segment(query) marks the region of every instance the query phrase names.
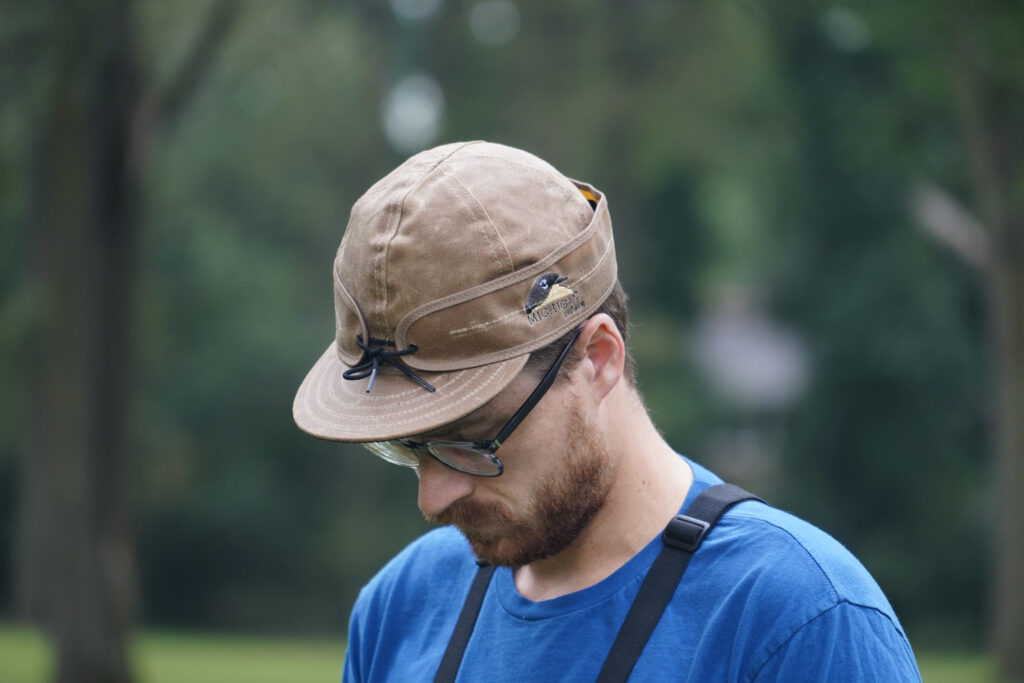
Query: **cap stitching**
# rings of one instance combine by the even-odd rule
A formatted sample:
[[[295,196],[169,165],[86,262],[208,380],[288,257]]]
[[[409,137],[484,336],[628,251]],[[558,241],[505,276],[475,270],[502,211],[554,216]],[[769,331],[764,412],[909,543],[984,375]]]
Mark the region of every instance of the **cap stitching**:
[[[551,252],[542,259],[537,260],[530,267],[521,269],[460,292],[424,304],[408,312],[398,324],[396,331],[397,342],[404,341],[404,336],[415,322],[431,313],[484,296],[543,272],[552,264],[560,260],[594,237],[601,226],[606,204],[599,204],[597,212],[589,225],[569,241]]]
[[[408,395],[409,391],[404,391],[399,394],[390,396],[375,396],[371,395],[367,396],[368,401],[363,401],[364,394],[360,393],[359,398],[360,402],[365,403],[386,403],[390,406],[396,406],[415,405],[422,402],[415,399],[407,399],[401,400],[397,397]],[[439,386],[440,389],[448,388],[466,372],[457,370],[445,384]],[[330,399],[335,399],[339,398],[339,393],[333,383],[327,385]],[[356,416],[356,414],[352,414],[349,416]],[[422,394],[421,390],[418,395]]]
[[[388,219],[390,235],[381,249],[378,251],[374,266],[376,299],[375,316],[380,330],[389,330],[386,312],[387,302],[386,273],[386,262],[391,243],[397,233],[401,220],[402,204],[391,204],[388,208]]]
[[[487,364],[501,362],[531,352],[556,339],[572,326],[562,324],[548,333],[539,337],[506,349],[479,357],[474,360]],[[601,302],[609,295],[615,284],[614,276],[605,291],[595,301]],[[597,309],[597,304],[593,304],[582,310],[579,316],[584,312],[592,312]],[[443,372],[443,370],[431,370],[431,372]],[[578,315],[571,320],[577,320]]]
[[[344,284],[336,267],[334,270],[335,291],[341,293],[343,299],[349,307],[356,315],[358,319],[361,332],[364,336],[369,336],[366,327],[366,323],[365,316]],[[335,344],[336,352],[339,358],[347,365],[350,365],[344,358],[344,348],[336,337]]]
[[[558,191],[569,204],[573,204],[582,209],[578,202],[580,197],[576,181],[565,176],[548,163],[541,160],[539,164],[533,163],[526,163],[518,159],[487,153],[480,153],[472,158],[476,161],[486,159],[504,164],[512,165],[524,170],[533,175],[544,174],[541,180],[545,187]],[[514,263],[500,232],[497,233],[508,255],[514,270]],[[565,180],[572,185],[572,189],[566,186],[561,180]],[[486,212],[486,208],[477,200],[481,207]]]
[[[451,337],[464,335],[476,331],[481,331],[498,324],[512,317],[519,315],[521,313],[518,309],[510,312],[498,318],[469,326],[449,331],[448,335]],[[573,280],[573,284],[580,285],[584,284],[591,279],[604,263],[608,255],[612,248],[613,242],[610,238],[605,247],[604,251],[599,257],[593,267],[581,276]]]
[[[502,238],[499,230],[482,203],[457,176],[445,170],[442,170],[446,177],[450,178],[461,188],[462,192],[472,200],[472,205],[468,202],[466,202],[468,208],[472,211],[475,209],[482,213],[488,223],[494,227],[494,231],[507,258],[508,271],[514,271],[514,264],[510,253]],[[500,259],[488,234],[486,229],[481,225],[479,228],[487,243],[495,263],[500,265]]]
[[[404,214],[405,202],[412,193],[446,161],[459,151],[477,142],[470,142],[456,146],[427,169],[423,171],[421,176],[409,188],[402,196],[400,201],[396,202],[391,210],[397,217],[383,248],[378,256],[378,263],[375,272],[377,279],[375,286],[377,297],[377,307],[376,316],[382,330],[392,330],[387,317],[387,260],[392,242],[397,236]]]
[[[484,383],[479,385],[471,392],[462,396],[458,399],[443,406],[423,413],[414,413],[410,410],[388,415],[388,427],[399,426],[420,420],[427,419],[444,412],[448,412],[452,408],[462,405],[474,398],[486,387],[492,385],[497,378],[495,374]],[[367,414],[341,412],[327,408],[327,412],[322,417],[314,413],[313,418],[324,424],[336,427],[333,423],[327,422],[328,417],[333,418],[366,418]],[[341,429],[349,432],[358,431],[357,429]],[[401,419],[394,419],[400,415],[406,415]]]
[[[521,310],[512,310],[512,311],[498,318],[482,322],[469,326],[449,331],[448,336],[453,337],[460,336],[475,331],[482,331],[499,324],[511,317],[523,314]]]
[[[497,368],[481,382],[475,385],[471,391],[452,402],[447,402],[442,406],[426,412],[413,414],[411,410],[401,411],[389,415],[388,425],[392,426],[408,424],[415,421],[426,419],[455,407],[463,404],[480,394],[484,389],[495,382],[501,373],[502,368]],[[351,429],[338,429],[338,425],[327,421],[327,417],[356,418],[365,418],[366,414],[342,412],[325,405],[324,398],[334,399],[338,397],[333,385],[328,385],[328,397],[318,392],[314,392],[315,405],[323,409],[325,413],[315,413],[309,412],[308,416],[319,424],[328,426],[338,431],[352,433],[357,430]],[[393,419],[399,415],[412,415],[402,419]]]

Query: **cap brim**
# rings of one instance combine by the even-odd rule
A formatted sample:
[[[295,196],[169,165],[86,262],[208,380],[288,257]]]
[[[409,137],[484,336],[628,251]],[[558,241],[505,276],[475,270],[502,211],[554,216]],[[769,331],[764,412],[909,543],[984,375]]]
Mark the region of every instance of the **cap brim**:
[[[459,419],[485,404],[511,382],[528,361],[528,354],[497,363],[448,372],[416,372],[436,389],[432,393],[395,368],[382,363],[370,392],[366,392],[369,379],[345,380],[342,375],[348,368],[338,356],[336,345],[332,343],[306,376],[294,399],[292,416],[300,429],[318,438],[349,442],[383,441],[428,432]]]

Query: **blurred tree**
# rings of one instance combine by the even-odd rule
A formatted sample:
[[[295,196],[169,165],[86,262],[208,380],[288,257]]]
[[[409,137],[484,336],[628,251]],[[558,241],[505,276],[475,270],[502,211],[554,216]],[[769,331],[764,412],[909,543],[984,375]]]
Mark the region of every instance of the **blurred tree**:
[[[130,493],[132,448],[128,436],[141,189],[146,158],[155,128],[174,120],[188,99],[233,15],[233,2],[215,5],[206,28],[166,90],[153,90],[141,67],[132,1],[110,0],[103,2],[37,3],[16,13],[25,22],[16,24],[40,47],[25,71],[35,92],[23,94],[33,104],[31,207],[27,220],[34,244],[37,285],[41,310],[36,342],[31,413],[21,461],[18,531],[17,601],[23,613],[41,621],[54,636],[57,654],[57,681],[127,681],[132,679],[125,644],[133,620],[135,592]]]
[[[993,632],[1000,669],[1011,680],[1024,680],[1024,593],[1019,586],[1024,573],[1024,442],[1024,160],[1024,48],[1018,31],[1024,24],[1024,7],[1017,3],[984,2],[982,6],[958,7],[950,15],[958,22],[942,44],[953,46],[951,64],[973,188],[974,201],[989,228],[988,269],[989,313],[991,317],[996,371],[996,404],[995,529],[994,538],[995,562],[992,601],[994,615]]]

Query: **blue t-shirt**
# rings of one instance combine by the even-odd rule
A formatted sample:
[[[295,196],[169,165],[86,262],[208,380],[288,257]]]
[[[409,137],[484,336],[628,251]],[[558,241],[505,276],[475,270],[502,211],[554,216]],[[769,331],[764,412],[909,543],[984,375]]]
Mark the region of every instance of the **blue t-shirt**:
[[[762,503],[747,500],[725,514],[694,555],[675,594],[635,666],[630,681],[787,681],[921,681],[911,647],[888,601],[866,570],[841,544],[808,523]],[[617,571],[593,587],[538,603],[522,597],[515,588],[512,571],[502,566],[495,572],[459,671],[458,682],[594,681],[647,572],[662,546],[660,535]],[[432,681],[478,566],[462,533],[449,526],[424,535],[389,562],[362,590],[352,612],[344,682]],[[722,480],[690,460],[695,477],[683,509],[702,491]]]

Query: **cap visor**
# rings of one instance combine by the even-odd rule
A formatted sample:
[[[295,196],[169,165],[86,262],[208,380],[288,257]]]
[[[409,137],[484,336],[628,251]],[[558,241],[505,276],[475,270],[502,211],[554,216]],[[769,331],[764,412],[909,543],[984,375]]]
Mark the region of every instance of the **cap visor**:
[[[306,376],[296,395],[293,405],[293,417],[299,428],[313,436],[324,439],[351,442],[381,441],[428,432],[458,419],[484,405],[514,379],[527,362],[528,354],[497,363],[449,372],[416,372],[437,390],[432,393],[395,368],[383,364],[378,371],[371,391],[367,392],[369,378],[348,381],[341,376],[348,367],[340,360],[333,342]]]

